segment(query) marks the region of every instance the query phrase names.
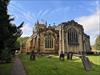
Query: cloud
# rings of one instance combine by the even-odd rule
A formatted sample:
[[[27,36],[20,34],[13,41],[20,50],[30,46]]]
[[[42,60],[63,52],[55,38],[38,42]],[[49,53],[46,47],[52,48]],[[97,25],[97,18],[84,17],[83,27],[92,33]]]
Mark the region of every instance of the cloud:
[[[36,15],[32,12],[25,10],[23,6],[18,3],[15,2],[17,1],[11,1],[9,7],[10,8],[8,8],[10,13],[14,13],[12,15],[17,16],[16,20],[17,19],[19,18],[23,18],[23,20],[29,21],[28,22],[33,24],[35,19],[36,19],[35,16]],[[17,12],[19,13],[16,13]],[[16,15],[14,15],[14,14],[15,14]],[[19,17],[19,15],[20,15],[20,16]]]
[[[37,18],[38,17],[42,14],[44,10],[40,10],[37,14]]]
[[[45,10],[41,15],[42,16],[46,15],[49,11],[49,9]]]
[[[27,22],[26,24],[23,24],[25,25],[21,28],[23,32],[22,37],[28,36],[32,35],[32,30],[33,26],[32,28]]]
[[[94,14],[87,16],[82,16],[76,19],[78,22],[79,23],[83,25],[85,29],[86,32],[94,30],[97,30],[100,23],[99,18],[100,14],[100,10],[96,11]]]
[[[33,22],[35,18],[34,14],[30,12],[27,12],[23,13],[24,20],[25,18],[28,22],[33,23]]]
[[[16,1],[11,1],[8,9],[9,10],[9,14],[10,13],[16,18],[14,19],[19,20],[19,18],[22,18],[22,22],[24,20],[26,24],[23,24],[25,25],[21,28],[23,32],[22,37],[29,36],[33,35],[32,34],[32,27],[33,29],[32,25],[35,21],[35,16],[34,15],[36,14],[29,12],[31,11],[26,11],[20,4],[15,2]],[[12,14],[12,13],[13,13],[14,14]]]
[[[19,18],[23,18],[21,19],[24,20],[26,24],[24,25],[22,29],[23,33],[22,37],[23,36],[28,36],[32,35],[32,23],[33,25],[35,21],[36,22],[37,17],[38,19],[43,17],[44,18],[48,18],[46,19],[53,20],[51,19],[55,20],[55,19],[57,20],[58,19],[58,15],[64,16],[64,13],[66,16],[66,13],[70,11],[71,7],[57,7],[57,5],[53,4],[58,8],[51,9],[53,10],[49,9],[42,9],[37,13],[35,13],[28,11],[25,9],[24,8],[21,4],[15,1],[11,1],[10,6],[9,10],[10,9],[11,11],[9,12],[15,14],[14,16],[18,17],[14,19],[20,20],[19,19]],[[100,20],[99,22],[100,16],[99,17],[100,13],[100,12],[99,8],[100,10],[99,5],[100,7],[99,3],[100,1],[96,1],[96,2],[92,4],[97,5],[96,11],[91,14],[87,16],[81,16],[74,19],[79,23],[83,25],[85,32],[86,33],[90,35],[91,39],[91,44],[93,44],[97,35],[99,34],[99,30]],[[88,8],[90,10],[95,11],[92,9],[87,7],[86,9]],[[17,15],[21,14],[20,15],[20,16]],[[61,3],[60,1],[59,3]],[[62,11],[64,12],[61,12]]]
[[[88,16],[82,16],[78,18],[75,19],[79,24],[83,25],[85,32],[90,35],[91,39],[91,44],[94,44],[95,40],[95,39],[99,33],[99,29],[100,23],[99,18],[100,20],[100,10],[99,9],[97,10],[92,14]]]
[[[50,11],[50,9],[43,9],[39,11],[38,12],[35,16],[36,19],[43,19],[46,15],[47,17],[47,15]]]
[[[65,12],[69,11],[70,7],[63,7],[65,8],[61,7],[59,8],[57,8],[51,11],[50,14],[59,13],[62,11]]]

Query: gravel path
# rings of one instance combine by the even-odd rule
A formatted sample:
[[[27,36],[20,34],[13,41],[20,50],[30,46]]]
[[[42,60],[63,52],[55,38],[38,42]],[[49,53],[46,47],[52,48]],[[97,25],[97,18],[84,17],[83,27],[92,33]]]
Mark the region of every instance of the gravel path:
[[[16,57],[14,62],[12,70],[11,75],[26,75],[26,73],[24,69],[23,65],[18,57]]]

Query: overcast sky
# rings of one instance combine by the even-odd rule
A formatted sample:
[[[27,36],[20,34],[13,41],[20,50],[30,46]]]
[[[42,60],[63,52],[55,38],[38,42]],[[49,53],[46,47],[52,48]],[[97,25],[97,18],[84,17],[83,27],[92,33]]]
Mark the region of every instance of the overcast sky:
[[[100,20],[99,22],[100,16],[100,0],[82,0],[84,1],[80,0],[11,0],[9,4],[8,10],[9,14],[13,17],[15,17],[15,20],[12,22],[15,23],[17,25],[19,25],[23,20],[25,23],[25,24],[22,29],[23,31],[23,35],[21,36],[31,36],[32,32],[32,30],[36,21],[38,20],[47,21],[49,25],[50,23],[52,26],[54,22],[56,25],[62,22],[68,21],[73,19],[80,24],[83,25],[85,33],[91,36],[90,37],[91,44],[94,44],[96,37],[99,33],[100,25]]]

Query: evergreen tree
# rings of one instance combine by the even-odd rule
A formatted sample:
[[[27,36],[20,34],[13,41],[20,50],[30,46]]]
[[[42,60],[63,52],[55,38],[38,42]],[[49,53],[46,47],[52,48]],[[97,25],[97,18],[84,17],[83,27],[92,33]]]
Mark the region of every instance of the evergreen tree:
[[[100,50],[100,35],[98,36],[97,36],[95,44],[96,50]]]
[[[10,18],[10,15],[8,15],[7,10],[8,12],[7,7],[8,5],[10,0],[0,0],[0,61],[3,62],[1,61],[8,62],[11,60],[11,56],[12,52],[16,51],[14,49],[17,38],[21,36],[22,32],[20,28],[23,26],[23,22],[17,27],[16,25],[11,23],[12,20],[13,22],[14,18]]]

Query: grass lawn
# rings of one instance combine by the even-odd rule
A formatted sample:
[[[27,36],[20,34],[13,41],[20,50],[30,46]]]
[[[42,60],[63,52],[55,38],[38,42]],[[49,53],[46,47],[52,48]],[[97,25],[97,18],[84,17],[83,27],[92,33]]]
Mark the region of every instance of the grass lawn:
[[[12,67],[11,63],[6,63],[8,64],[0,64],[0,75],[11,75],[11,71]]]
[[[30,61],[29,59],[29,55],[21,54],[20,56],[20,60],[21,59],[27,73],[27,75],[100,75],[100,56],[89,56],[90,61],[92,61],[93,69],[91,71],[87,72],[85,71],[82,63],[80,59],[75,57],[74,56],[73,60],[71,60],[59,61],[59,59],[55,57],[51,58],[43,57],[44,56],[40,57],[39,57],[35,60],[37,61]]]

